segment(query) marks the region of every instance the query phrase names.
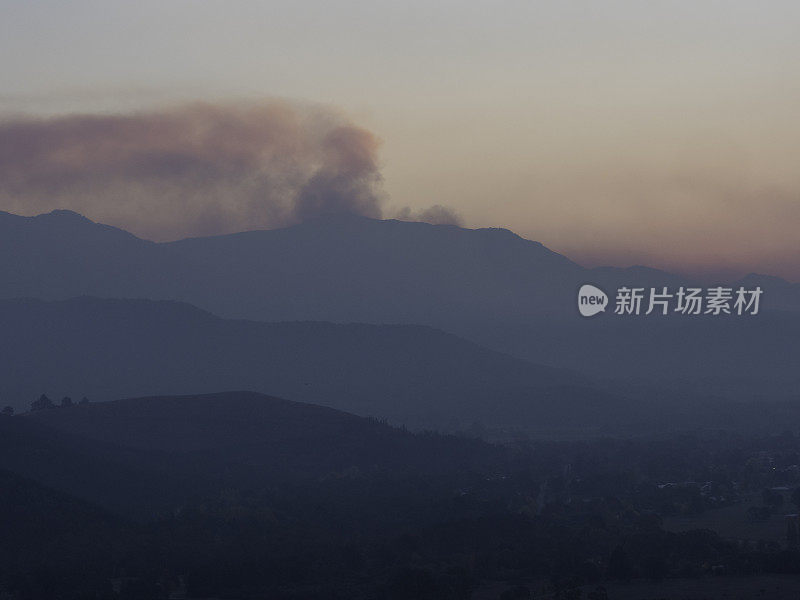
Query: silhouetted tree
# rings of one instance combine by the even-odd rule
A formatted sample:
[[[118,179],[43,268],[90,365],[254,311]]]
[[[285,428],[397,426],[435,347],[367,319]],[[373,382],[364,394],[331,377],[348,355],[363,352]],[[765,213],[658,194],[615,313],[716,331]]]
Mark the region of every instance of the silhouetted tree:
[[[61,407],[69,407],[73,406],[73,402],[71,398],[71,397],[66,396],[62,398],[61,403]]]
[[[31,404],[31,411],[43,410],[53,408],[54,406],[53,402],[43,393],[38,399]]]
[[[14,413],[14,408],[10,406],[5,406],[0,413],[3,416],[12,416]]]
[[[85,396],[83,396],[79,403],[79,404],[84,405],[89,403],[90,402],[88,398]]]

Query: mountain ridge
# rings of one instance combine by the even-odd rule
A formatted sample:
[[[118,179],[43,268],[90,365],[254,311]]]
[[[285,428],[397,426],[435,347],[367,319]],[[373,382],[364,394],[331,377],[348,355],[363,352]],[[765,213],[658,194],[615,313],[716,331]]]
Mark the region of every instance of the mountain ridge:
[[[201,309],[173,301],[113,300],[83,297],[64,301],[24,300],[0,300],[0,326],[6,343],[0,348],[0,395],[19,409],[45,391],[57,400],[63,395],[109,400],[124,397],[246,389],[331,407],[361,415],[389,419],[391,423],[417,428],[462,429],[476,422],[497,427],[535,427],[538,423],[557,424],[574,402],[598,405],[581,420],[580,428],[594,423],[604,404],[618,406],[619,400],[593,387],[588,377],[563,369],[541,366],[490,350],[446,332],[420,325],[339,324],[313,321],[272,323],[223,319]]]
[[[504,229],[465,229],[454,226],[340,216],[316,219],[284,229],[254,231],[156,244],[94,223],[72,213],[52,213],[45,218],[0,218],[0,297],[29,297],[56,300],[86,295],[107,298],[142,298],[186,302],[223,318],[268,322],[291,321],[426,325],[534,363],[581,372],[594,379],[628,380],[647,374],[653,381],[685,381],[688,388],[742,373],[752,378],[754,392],[789,396],[798,393],[784,368],[779,388],[775,388],[775,365],[785,365],[792,344],[785,335],[796,330],[800,317],[800,285],[761,276],[747,276],[742,285],[764,285],[760,316],[695,325],[691,317],[673,315],[662,320],[605,315],[585,321],[575,308],[578,286],[591,282],[612,295],[620,286],[654,288],[691,284],[677,275],[645,267],[587,269],[555,252]],[[740,393],[744,387],[729,386],[722,391],[712,382],[713,393]],[[750,356],[733,343],[744,335]],[[36,231],[34,236],[21,233],[19,222]],[[64,222],[58,236],[49,234],[52,225]],[[769,330],[777,332],[774,340],[766,337]],[[683,340],[693,340],[687,352]],[[729,340],[722,347],[713,340]]]

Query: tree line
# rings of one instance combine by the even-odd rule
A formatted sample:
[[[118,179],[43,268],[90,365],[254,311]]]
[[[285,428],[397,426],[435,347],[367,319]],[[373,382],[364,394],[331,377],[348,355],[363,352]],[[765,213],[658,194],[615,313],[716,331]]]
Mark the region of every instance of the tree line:
[[[30,408],[31,412],[57,408],[68,408],[77,404],[84,405],[89,403],[90,401],[85,395],[77,403],[73,401],[71,397],[65,396],[61,399],[60,404],[57,404],[49,398],[46,394],[42,394],[38,399],[32,402]],[[16,410],[11,406],[7,404],[0,412],[0,416],[13,416]]]

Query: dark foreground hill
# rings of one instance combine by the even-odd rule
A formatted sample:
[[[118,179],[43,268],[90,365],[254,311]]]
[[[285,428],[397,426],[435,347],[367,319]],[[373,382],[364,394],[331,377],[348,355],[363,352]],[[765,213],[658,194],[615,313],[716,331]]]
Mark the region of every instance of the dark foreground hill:
[[[202,395],[146,397],[36,411],[13,419],[31,421],[52,431],[110,446],[160,455],[184,456],[201,466],[205,475],[237,465],[254,468],[263,482],[320,478],[346,470],[431,471],[466,468],[480,460],[491,459],[493,446],[473,440],[436,435],[414,434],[377,421],[326,407],[287,400],[250,392],[226,392]]]
[[[58,302],[31,300],[0,301],[0,330],[4,339],[0,351],[0,397],[22,409],[44,391],[57,401],[64,395],[102,400],[157,394],[186,394],[231,389],[247,389],[328,406],[414,428],[463,429],[476,422],[491,427],[526,429],[595,428],[617,422],[628,404],[592,388],[586,378],[566,371],[541,366],[488,350],[450,334],[426,327],[406,325],[388,326],[307,322],[267,323],[225,320],[182,303],[81,298]]]
[[[509,463],[506,450],[475,440],[428,434],[415,434],[338,411],[241,391],[203,396],[145,398],[44,410],[0,419],[0,594],[35,600],[53,598],[159,598],[174,597],[367,598],[390,582],[395,560],[374,545],[447,519],[452,515],[451,501],[463,487],[484,481],[489,474],[506,472]],[[462,574],[442,581],[443,588],[469,586],[469,578]],[[371,557],[384,556],[378,566]]]
[[[80,500],[4,470],[0,470],[0,531],[2,535],[0,546],[0,596],[11,598],[93,597],[110,587],[109,579],[125,560],[128,549],[137,546],[136,536],[132,528],[121,518]]]
[[[231,392],[195,396],[149,397],[41,410],[18,416],[0,418],[0,468],[124,514],[146,515],[174,509],[185,503],[227,489],[264,489],[274,486],[298,485],[323,479],[381,474],[442,476],[474,470],[485,472],[504,462],[502,449],[476,440],[428,434],[413,434],[380,422],[320,406],[299,403],[250,392]]]
[[[247,393],[231,393],[202,396],[146,398],[52,409],[0,419],[0,596],[30,600],[73,599],[255,598],[302,599],[470,600],[477,587],[496,590],[492,598],[544,597],[580,598],[602,597],[602,587],[613,581],[713,580],[725,590],[745,577],[766,573],[798,574],[800,555],[790,536],[786,544],[731,541],[709,529],[674,532],[662,528],[662,518],[714,519],[712,511],[734,509],[752,494],[773,500],[775,486],[797,485],[798,438],[791,433],[760,438],[723,435],[522,443],[506,448],[460,437],[412,433],[338,411]],[[782,522],[786,508],[773,504],[759,508]]]

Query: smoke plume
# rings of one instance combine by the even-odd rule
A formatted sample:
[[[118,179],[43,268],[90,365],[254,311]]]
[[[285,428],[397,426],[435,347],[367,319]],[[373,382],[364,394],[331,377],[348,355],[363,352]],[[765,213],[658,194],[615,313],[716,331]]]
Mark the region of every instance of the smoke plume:
[[[413,211],[410,207],[405,207],[399,210],[393,217],[397,219],[407,221],[420,221],[435,224],[440,224],[455,225],[459,226],[463,225],[463,220],[459,214],[453,209],[442,205],[437,204],[428,208],[417,211]]]
[[[330,213],[343,213],[382,218],[384,197],[378,159],[379,140],[371,133],[353,124],[333,110],[274,101],[250,106],[195,104],[162,110],[121,115],[81,115],[6,120],[0,124],[0,208],[22,214],[34,214],[60,208],[67,208],[150,239],[161,240],[283,226]],[[449,211],[440,206],[418,213],[418,217],[440,222]]]

